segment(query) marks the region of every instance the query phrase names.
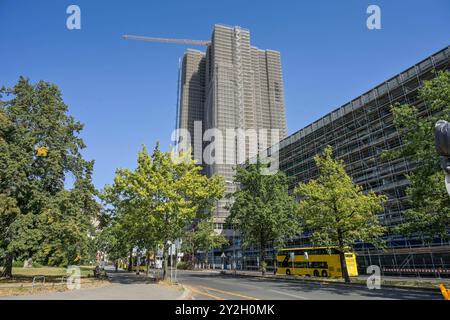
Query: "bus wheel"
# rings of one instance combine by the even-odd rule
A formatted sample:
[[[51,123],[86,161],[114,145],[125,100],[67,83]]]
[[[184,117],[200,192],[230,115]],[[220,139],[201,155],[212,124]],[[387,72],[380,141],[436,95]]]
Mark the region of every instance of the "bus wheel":
[[[328,275],[326,270],[323,270],[322,273],[322,277],[326,277],[324,278],[328,277]]]
[[[290,275],[291,274],[290,269],[287,269],[286,271],[286,275]]]
[[[315,278],[316,277],[319,277],[319,271],[318,270],[314,270],[313,274]]]

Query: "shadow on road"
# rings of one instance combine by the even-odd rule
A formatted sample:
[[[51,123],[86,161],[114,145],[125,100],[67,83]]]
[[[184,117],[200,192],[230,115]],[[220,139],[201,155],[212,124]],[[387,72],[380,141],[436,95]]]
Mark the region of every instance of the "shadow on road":
[[[439,290],[435,292],[426,290],[415,289],[385,288],[370,290],[366,287],[362,285],[349,286],[344,284],[334,283],[308,283],[307,280],[303,281],[289,280],[291,279],[258,278],[224,275],[216,273],[202,273],[192,272],[185,275],[191,278],[210,280],[214,279],[227,280],[233,280],[244,281],[250,284],[263,288],[268,286],[272,289],[281,290],[287,290],[293,293],[317,293],[334,294],[338,296],[342,299],[358,296],[364,299],[365,297],[373,299],[379,298],[382,299],[423,300],[425,299],[442,300]]]
[[[152,284],[156,282],[156,281],[151,274],[147,277],[145,273],[140,273],[142,274],[138,275],[135,273],[128,272],[124,271],[113,271],[107,273],[109,279],[111,283],[126,284]]]

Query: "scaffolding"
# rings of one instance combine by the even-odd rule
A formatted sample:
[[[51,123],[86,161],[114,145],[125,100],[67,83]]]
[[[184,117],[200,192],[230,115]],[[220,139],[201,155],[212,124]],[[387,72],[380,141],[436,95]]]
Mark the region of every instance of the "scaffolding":
[[[450,47],[447,47],[388,80],[288,137],[280,142],[280,169],[292,178],[290,186],[291,191],[301,182],[306,182],[319,176],[313,157],[321,152],[328,145],[332,146],[336,157],[345,161],[347,171],[355,183],[359,184],[365,191],[373,191],[387,196],[388,200],[379,216],[381,223],[390,229],[403,221],[402,212],[410,208],[406,192],[409,183],[406,177],[417,165],[403,158],[392,160],[381,158],[382,151],[397,150],[402,147],[402,140],[394,125],[391,105],[407,103],[415,105],[419,110],[421,116],[425,117],[429,115],[425,104],[418,98],[417,93],[423,82],[436,76],[439,70],[450,70]],[[356,247],[360,271],[364,273],[367,266],[377,263],[385,274],[431,276],[435,277],[448,276],[450,272],[449,244],[440,239],[409,239],[389,233],[386,238],[389,250],[385,251]],[[432,241],[430,246],[425,244]]]

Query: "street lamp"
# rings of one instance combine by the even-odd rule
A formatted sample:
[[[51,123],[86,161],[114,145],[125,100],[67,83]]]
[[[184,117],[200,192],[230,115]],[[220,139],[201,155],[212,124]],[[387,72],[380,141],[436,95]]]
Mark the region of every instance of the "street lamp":
[[[233,234],[232,242],[233,254],[233,261],[232,265],[234,272],[235,276],[236,274],[236,260],[235,243],[235,226],[232,226]],[[241,183],[232,181],[228,180],[225,180],[226,183],[234,185],[238,185]]]
[[[450,123],[444,120],[439,120],[435,125],[435,142],[436,150],[438,154],[441,158],[441,167],[445,173],[445,178],[444,182],[446,187],[447,192],[450,196]]]
[[[171,261],[170,266],[170,282],[172,282],[173,276],[172,266],[173,262],[172,251],[172,243],[169,239],[167,242],[167,244],[169,247],[170,263]],[[164,263],[166,263],[165,260]]]
[[[140,252],[138,249],[136,252],[136,274],[139,275],[140,275]]]
[[[175,283],[177,283],[177,272],[178,258],[179,250],[181,249],[182,239],[178,239],[176,240],[175,241]]]

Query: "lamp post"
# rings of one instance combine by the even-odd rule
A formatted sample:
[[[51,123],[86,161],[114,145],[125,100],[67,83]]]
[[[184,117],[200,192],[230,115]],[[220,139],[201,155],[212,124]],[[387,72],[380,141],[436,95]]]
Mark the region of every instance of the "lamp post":
[[[215,270],[215,265],[214,252],[214,248],[211,248],[210,252],[212,252],[212,260],[213,270]]]
[[[235,247],[236,243],[235,236],[235,227],[234,225],[232,226],[233,230],[233,268],[235,276],[236,274],[236,267],[237,269],[236,256]]]
[[[136,260],[136,274],[139,275],[140,275],[140,252],[141,251],[137,250],[136,255],[137,255]]]
[[[170,256],[170,262],[171,260],[170,267],[170,280],[172,283],[172,276],[173,278],[172,271],[172,265],[173,261],[172,254],[172,243],[169,239],[167,242],[167,243],[169,246],[169,252],[168,252]]]
[[[182,239],[180,238],[175,241],[175,281],[177,284],[177,271],[178,257],[179,251],[181,248],[182,243]]]
[[[233,232],[232,243],[233,253],[232,266],[234,274],[236,275],[237,271],[236,270],[236,260],[235,243],[235,227],[233,224],[232,228]],[[239,185],[239,183],[233,181],[227,180],[224,181],[227,183],[233,185]]]
[[[439,120],[435,125],[435,142],[436,150],[438,154],[441,158],[441,167],[445,173],[445,181],[444,181],[446,188],[448,194],[450,195],[450,123],[444,120]]]

